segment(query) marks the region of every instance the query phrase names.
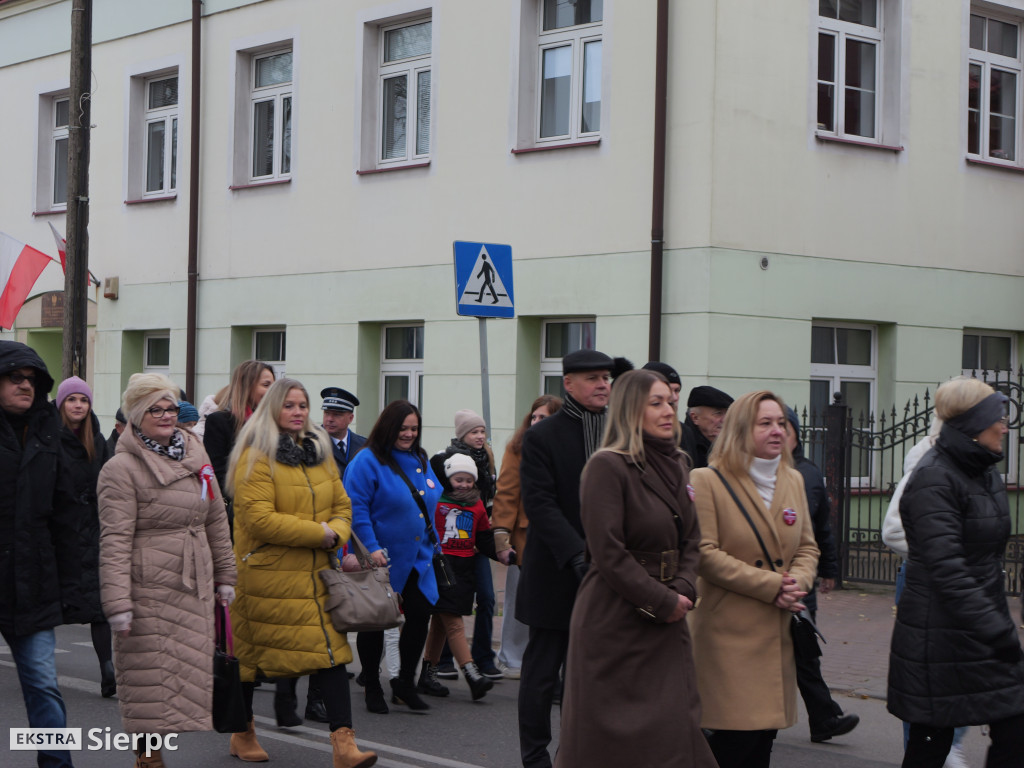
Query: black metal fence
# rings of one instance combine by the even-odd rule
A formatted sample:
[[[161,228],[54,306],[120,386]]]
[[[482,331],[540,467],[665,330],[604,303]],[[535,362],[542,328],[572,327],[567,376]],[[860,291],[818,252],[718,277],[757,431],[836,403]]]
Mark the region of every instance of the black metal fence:
[[[901,558],[884,545],[881,538],[882,523],[895,488],[903,474],[904,460],[911,448],[927,436],[933,413],[930,390],[906,402],[901,412],[895,408],[880,414],[854,414],[840,402],[827,406],[822,413],[800,412],[804,451],[824,472],[832,504],[832,522],[841,561],[841,580],[874,583],[894,583]],[[1021,488],[1022,477],[1024,401],[1024,366],[1015,371],[979,371],[971,373],[1009,396],[1009,432],[1004,443],[1004,458],[999,467],[1007,487],[1012,521],[1012,534],[1004,558],[1007,591],[1020,595],[1024,576],[1024,494]]]

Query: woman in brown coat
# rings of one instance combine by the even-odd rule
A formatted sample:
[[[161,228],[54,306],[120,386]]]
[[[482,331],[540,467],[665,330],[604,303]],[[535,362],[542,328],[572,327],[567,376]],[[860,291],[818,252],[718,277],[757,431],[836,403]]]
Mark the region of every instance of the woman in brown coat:
[[[588,462],[581,479],[581,514],[590,566],[580,586],[571,620],[561,732],[555,768],[600,767],[714,768],[715,762],[699,724],[700,710],[690,638],[684,618],[698,597],[695,586],[700,537],[696,516],[687,492],[687,473],[679,443],[679,423],[665,378],[654,371],[638,370],[621,375],[612,390],[607,427],[602,447]]]
[[[811,589],[816,573],[818,555],[801,475],[793,467],[785,439],[787,422],[782,401],[769,391],[758,391],[741,396],[730,407],[711,454],[709,468],[694,470],[691,476],[702,537],[698,587],[703,599],[690,619],[703,713],[701,726],[714,731],[709,740],[721,768],[766,768],[770,762],[772,745],[778,729],[792,726],[797,720],[795,662],[790,628],[792,612],[803,610],[801,599]],[[773,562],[768,563],[752,527],[756,527]],[[729,486],[753,522],[748,521],[730,494]]]
[[[129,422],[117,445],[115,456],[105,464],[98,478],[100,529],[100,575],[102,608],[114,633],[115,671],[124,729],[128,733],[164,734],[212,729],[212,709],[215,598],[226,604],[233,600],[236,572],[223,501],[201,442],[186,430],[177,429],[177,386],[160,374],[134,374],[123,396],[123,410]],[[157,768],[163,765],[158,751],[148,757],[140,753],[136,765],[140,768]]]

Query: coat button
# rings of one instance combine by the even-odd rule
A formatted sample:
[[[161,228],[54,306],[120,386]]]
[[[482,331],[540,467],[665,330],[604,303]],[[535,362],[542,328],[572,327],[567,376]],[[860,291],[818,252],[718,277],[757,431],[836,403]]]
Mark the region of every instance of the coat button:
[[[756,567],[761,568],[763,565],[763,561],[759,559],[754,562]]]
[[[422,469],[421,468],[417,468],[416,471],[416,473],[421,473],[422,471]]]
[[[778,559],[775,561],[775,565],[778,567],[782,567],[783,565],[783,561],[782,559]]]
[[[419,515],[419,518],[423,519],[424,516],[421,512]]]
[[[426,495],[424,490],[420,490],[419,493],[422,496]]]
[[[645,560],[647,559],[640,559],[640,564],[645,565],[647,561]]]
[[[421,537],[417,536],[415,538],[416,541],[419,541]]]

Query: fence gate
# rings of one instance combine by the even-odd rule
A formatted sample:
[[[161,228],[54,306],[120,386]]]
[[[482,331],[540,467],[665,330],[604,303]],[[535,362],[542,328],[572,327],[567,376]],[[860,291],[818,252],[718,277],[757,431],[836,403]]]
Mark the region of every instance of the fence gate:
[[[836,394],[836,403],[827,407],[823,413],[801,412],[802,438],[805,454],[823,470],[832,504],[832,525],[841,564],[840,581],[894,584],[901,558],[886,547],[881,539],[882,524],[895,487],[902,476],[905,457],[912,447],[927,436],[933,413],[932,394],[927,389],[922,395],[916,396],[899,412],[894,408],[877,416],[873,414],[851,413]],[[971,373],[1009,396],[1009,431],[1004,442],[1004,458],[999,467],[1007,487],[1011,517],[1012,535],[1004,556],[1006,590],[1012,594],[1020,594],[1024,567],[1024,501],[1020,490],[1022,458],[1022,401],[1024,397],[1024,370],[1024,366],[1016,371],[980,371]]]

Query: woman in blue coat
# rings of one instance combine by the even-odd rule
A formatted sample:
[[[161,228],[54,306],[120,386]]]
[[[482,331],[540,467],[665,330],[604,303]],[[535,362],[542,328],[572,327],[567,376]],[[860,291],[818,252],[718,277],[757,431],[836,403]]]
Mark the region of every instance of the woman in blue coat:
[[[389,560],[392,586],[402,595],[405,619],[399,643],[400,677],[391,680],[392,703],[405,704],[416,711],[430,708],[417,694],[414,674],[424,649],[432,607],[437,602],[438,592],[432,565],[433,548],[426,528],[433,518],[423,510],[434,510],[441,493],[441,487],[420,444],[420,412],[405,399],[391,403],[383,410],[368,437],[365,449],[355,456],[346,469],[343,482],[353,506],[353,530],[377,565],[386,566]],[[364,676],[366,704],[369,711],[384,714],[389,712],[378,676],[384,641],[383,632],[363,632],[357,636],[357,648]]]

